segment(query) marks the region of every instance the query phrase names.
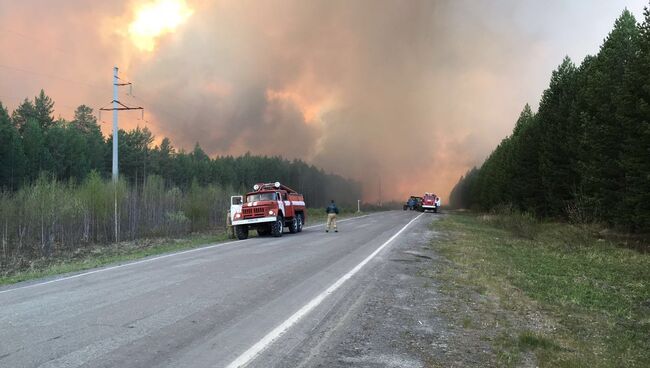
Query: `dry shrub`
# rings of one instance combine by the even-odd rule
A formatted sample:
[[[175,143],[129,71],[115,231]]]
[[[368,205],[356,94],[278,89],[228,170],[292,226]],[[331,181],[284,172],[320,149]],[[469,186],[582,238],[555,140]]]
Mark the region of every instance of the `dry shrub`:
[[[540,230],[539,222],[537,220],[531,213],[520,211],[509,204],[495,206],[489,214],[482,216],[481,220],[494,226],[508,230],[518,237],[526,239],[534,239],[538,234]]]

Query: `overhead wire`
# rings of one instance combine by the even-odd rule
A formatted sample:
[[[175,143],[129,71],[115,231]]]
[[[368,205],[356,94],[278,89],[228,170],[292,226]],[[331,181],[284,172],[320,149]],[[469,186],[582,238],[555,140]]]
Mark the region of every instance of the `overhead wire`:
[[[37,78],[47,78],[75,84],[96,90],[105,88],[105,85],[100,85],[63,76],[36,71],[25,68],[10,65],[0,64],[0,68],[30,75]],[[167,116],[175,120],[180,121],[187,120],[182,117],[162,107],[157,104],[153,104],[148,102],[140,96],[133,95],[133,82],[118,76],[117,79],[123,82],[123,86],[129,86],[129,91],[126,95],[143,104],[147,105],[150,109]],[[60,48],[54,47],[47,43],[37,38],[26,35],[22,33],[2,27],[0,27],[0,32],[12,34],[20,37],[34,41],[51,49],[63,53],[67,53],[71,52]],[[147,124],[157,125],[143,118],[139,119]],[[195,105],[188,103],[187,103],[195,108],[199,108]],[[105,108],[110,103],[98,109]],[[66,106],[68,105],[56,104],[59,106]],[[137,88],[141,91],[141,86]],[[101,123],[106,123],[103,119]]]
[[[0,64],[0,68],[2,68],[20,72],[36,76],[37,77],[55,79],[71,83],[82,85],[91,88],[95,89],[100,87],[97,85],[91,84],[77,80],[66,78],[60,76],[39,72],[18,67]]]
[[[0,32],[12,34],[23,38],[40,44],[45,46],[49,49],[59,52],[63,54],[68,54],[73,50],[65,50],[58,47],[54,47],[49,43],[42,40],[26,34],[7,28],[3,26],[0,26]]]

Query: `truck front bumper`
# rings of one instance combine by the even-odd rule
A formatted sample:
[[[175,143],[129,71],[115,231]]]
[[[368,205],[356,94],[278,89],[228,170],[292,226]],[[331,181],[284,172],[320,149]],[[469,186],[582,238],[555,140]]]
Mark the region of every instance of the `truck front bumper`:
[[[437,206],[433,205],[422,205],[422,208],[425,209],[430,209],[432,210],[437,208]]]
[[[264,217],[251,219],[233,220],[232,224],[233,226],[244,225],[249,225],[262,223],[275,222],[277,218],[274,216],[267,216],[269,217]]]

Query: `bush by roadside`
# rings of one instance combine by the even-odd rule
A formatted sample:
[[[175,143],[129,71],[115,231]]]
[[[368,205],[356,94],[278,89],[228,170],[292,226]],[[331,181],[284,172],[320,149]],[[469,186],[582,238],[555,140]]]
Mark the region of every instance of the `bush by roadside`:
[[[527,239],[534,239],[539,231],[539,224],[532,214],[517,210],[511,205],[499,205],[491,210],[489,214],[482,215],[481,219],[485,222],[497,227],[511,231],[516,236]]]
[[[175,187],[167,187],[161,177],[153,175],[148,177],[142,186],[130,185],[123,181],[115,183],[103,179],[96,173],[91,173],[83,183],[63,182],[43,176],[32,184],[23,186],[17,192],[0,192],[0,272],[17,268],[22,269],[25,263],[29,264],[40,259],[55,259],[65,258],[67,254],[84,253],[89,248],[145,238],[172,238],[185,237],[193,233],[222,230],[225,226],[225,214],[229,205],[229,195],[233,190],[215,185],[200,185],[195,181],[185,191]]]

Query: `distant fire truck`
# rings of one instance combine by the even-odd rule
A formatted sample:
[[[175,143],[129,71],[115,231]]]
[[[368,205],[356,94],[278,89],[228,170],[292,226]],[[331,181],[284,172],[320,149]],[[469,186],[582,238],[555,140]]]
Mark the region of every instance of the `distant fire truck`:
[[[252,192],[245,195],[242,202],[240,210],[232,214],[232,223],[235,235],[238,239],[242,240],[247,238],[250,230],[256,230],[260,236],[269,235],[276,237],[281,237],[286,226],[291,234],[301,232],[306,220],[306,209],[303,196],[292,189],[278,182],[255,184]]]
[[[424,193],[422,204],[422,210],[426,212],[427,211],[432,211],[437,214],[440,204],[440,199],[435,194],[426,192],[428,193]]]

